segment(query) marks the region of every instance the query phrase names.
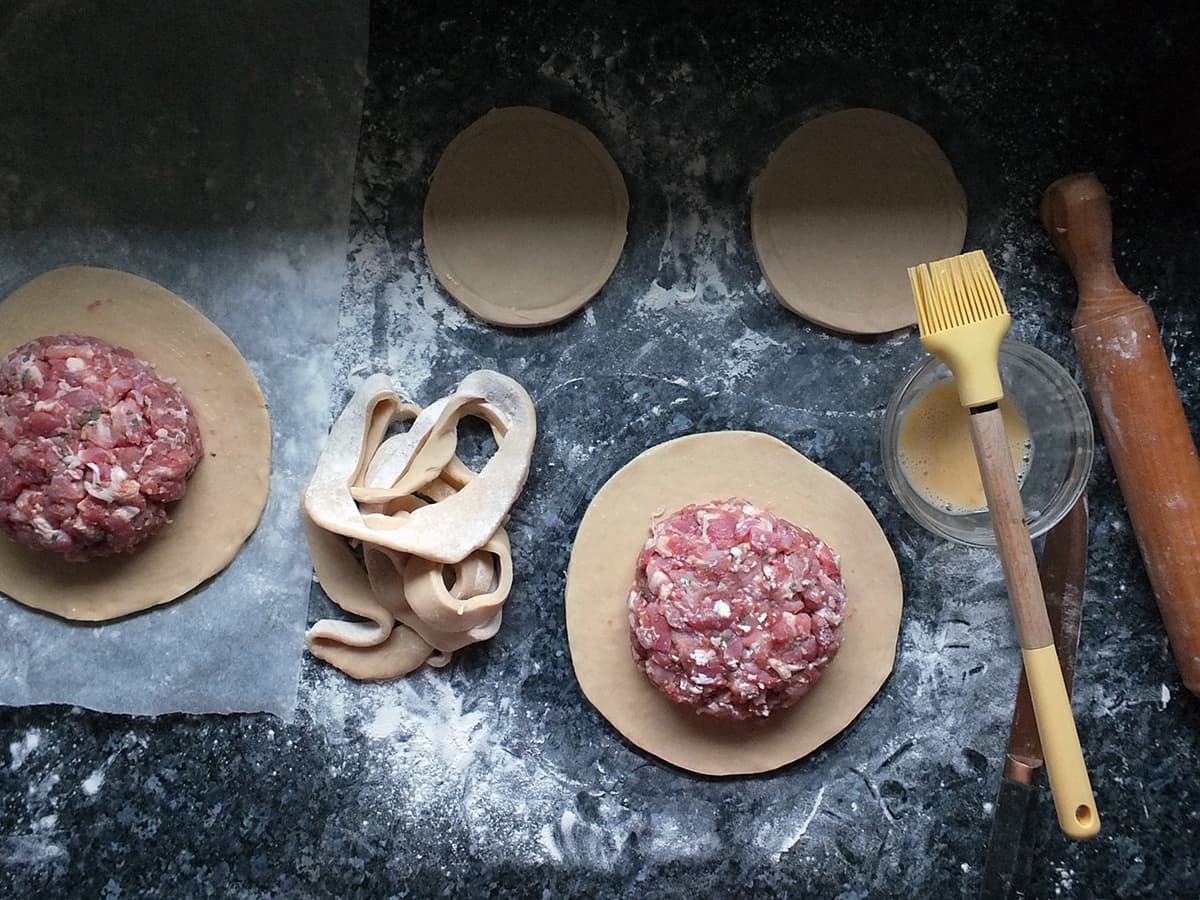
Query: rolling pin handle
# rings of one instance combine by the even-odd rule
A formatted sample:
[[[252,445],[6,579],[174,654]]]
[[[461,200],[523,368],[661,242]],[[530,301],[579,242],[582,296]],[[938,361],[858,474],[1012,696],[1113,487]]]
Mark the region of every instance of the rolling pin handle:
[[[1081,294],[1099,294],[1132,295],[1117,274],[1112,257],[1112,224],[1109,200],[1103,186],[1093,174],[1087,173],[1067,176],[1053,183],[1044,194],[1042,204],[1042,218],[1047,233],[1076,278]]]

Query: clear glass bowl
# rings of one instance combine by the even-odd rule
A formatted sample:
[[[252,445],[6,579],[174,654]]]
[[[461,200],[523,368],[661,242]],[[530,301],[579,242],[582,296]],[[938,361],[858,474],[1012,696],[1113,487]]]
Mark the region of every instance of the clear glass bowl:
[[[1085,489],[1091,468],[1094,440],[1090,414],[1084,396],[1068,372],[1049,356],[1027,344],[1005,340],[999,353],[999,366],[1006,397],[1011,398],[1026,417],[1032,444],[1030,467],[1020,490],[1031,537],[1039,537],[1064,517]],[[932,355],[910,372],[889,402],[882,427],[882,456],[885,473],[893,493],[917,522],[934,533],[950,540],[973,546],[996,546],[988,511],[966,513],[953,512],[929,502],[910,483],[901,465],[898,446],[901,424],[914,402],[936,383],[950,377],[949,369]]]

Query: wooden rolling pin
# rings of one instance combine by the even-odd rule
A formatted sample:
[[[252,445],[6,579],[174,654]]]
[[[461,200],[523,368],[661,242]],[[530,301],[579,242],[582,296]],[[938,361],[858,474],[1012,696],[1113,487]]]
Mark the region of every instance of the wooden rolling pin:
[[[1116,273],[1111,253],[1111,216],[1108,198],[1101,183],[1092,175],[1082,174],[1064,178],[1049,186],[1042,200],[1042,216],[1047,232],[1076,277],[1080,300],[1073,324],[1074,342],[1104,439],[1110,455],[1183,682],[1192,693],[1200,696],[1200,463],[1153,314],[1148,305],[1125,286]]]

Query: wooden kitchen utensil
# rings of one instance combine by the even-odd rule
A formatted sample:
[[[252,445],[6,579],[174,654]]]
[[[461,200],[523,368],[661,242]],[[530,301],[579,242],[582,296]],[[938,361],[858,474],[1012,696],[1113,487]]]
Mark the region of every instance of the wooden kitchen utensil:
[[[1200,463],[1153,314],[1148,305],[1125,286],[1116,273],[1111,252],[1111,212],[1105,189],[1092,174],[1079,174],[1058,180],[1047,189],[1041,205],[1046,230],[1076,278],[1080,300],[1073,324],[1074,342],[1106,445],[1111,458],[1183,682],[1192,693],[1200,695]]]
[[[1067,835],[1080,840],[1098,834],[1100,824],[1055,646],[998,400],[1004,395],[998,368],[999,347],[1012,321],[996,281],[982,251],[973,252],[909,269],[922,343],[952,371],[962,406],[969,408],[972,437],[1022,652],[1048,776],[1060,826]]]

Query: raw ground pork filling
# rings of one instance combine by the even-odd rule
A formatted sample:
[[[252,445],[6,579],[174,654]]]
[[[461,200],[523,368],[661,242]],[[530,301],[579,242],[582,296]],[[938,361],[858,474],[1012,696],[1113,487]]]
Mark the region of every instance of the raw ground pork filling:
[[[200,432],[192,411],[173,383],[156,375],[152,366],[125,350],[88,336],[58,335],[36,339],[12,351],[0,363],[0,529],[25,546],[61,553],[70,562],[128,552],[168,523],[165,504],[183,497],[188,479],[202,455]]]
[[[637,665],[667,698],[713,716],[735,719],[766,715],[794,704],[812,688],[841,643],[845,590],[835,553],[815,535],[740,498],[688,506],[654,525],[638,560],[636,579],[628,601],[633,655]]]

